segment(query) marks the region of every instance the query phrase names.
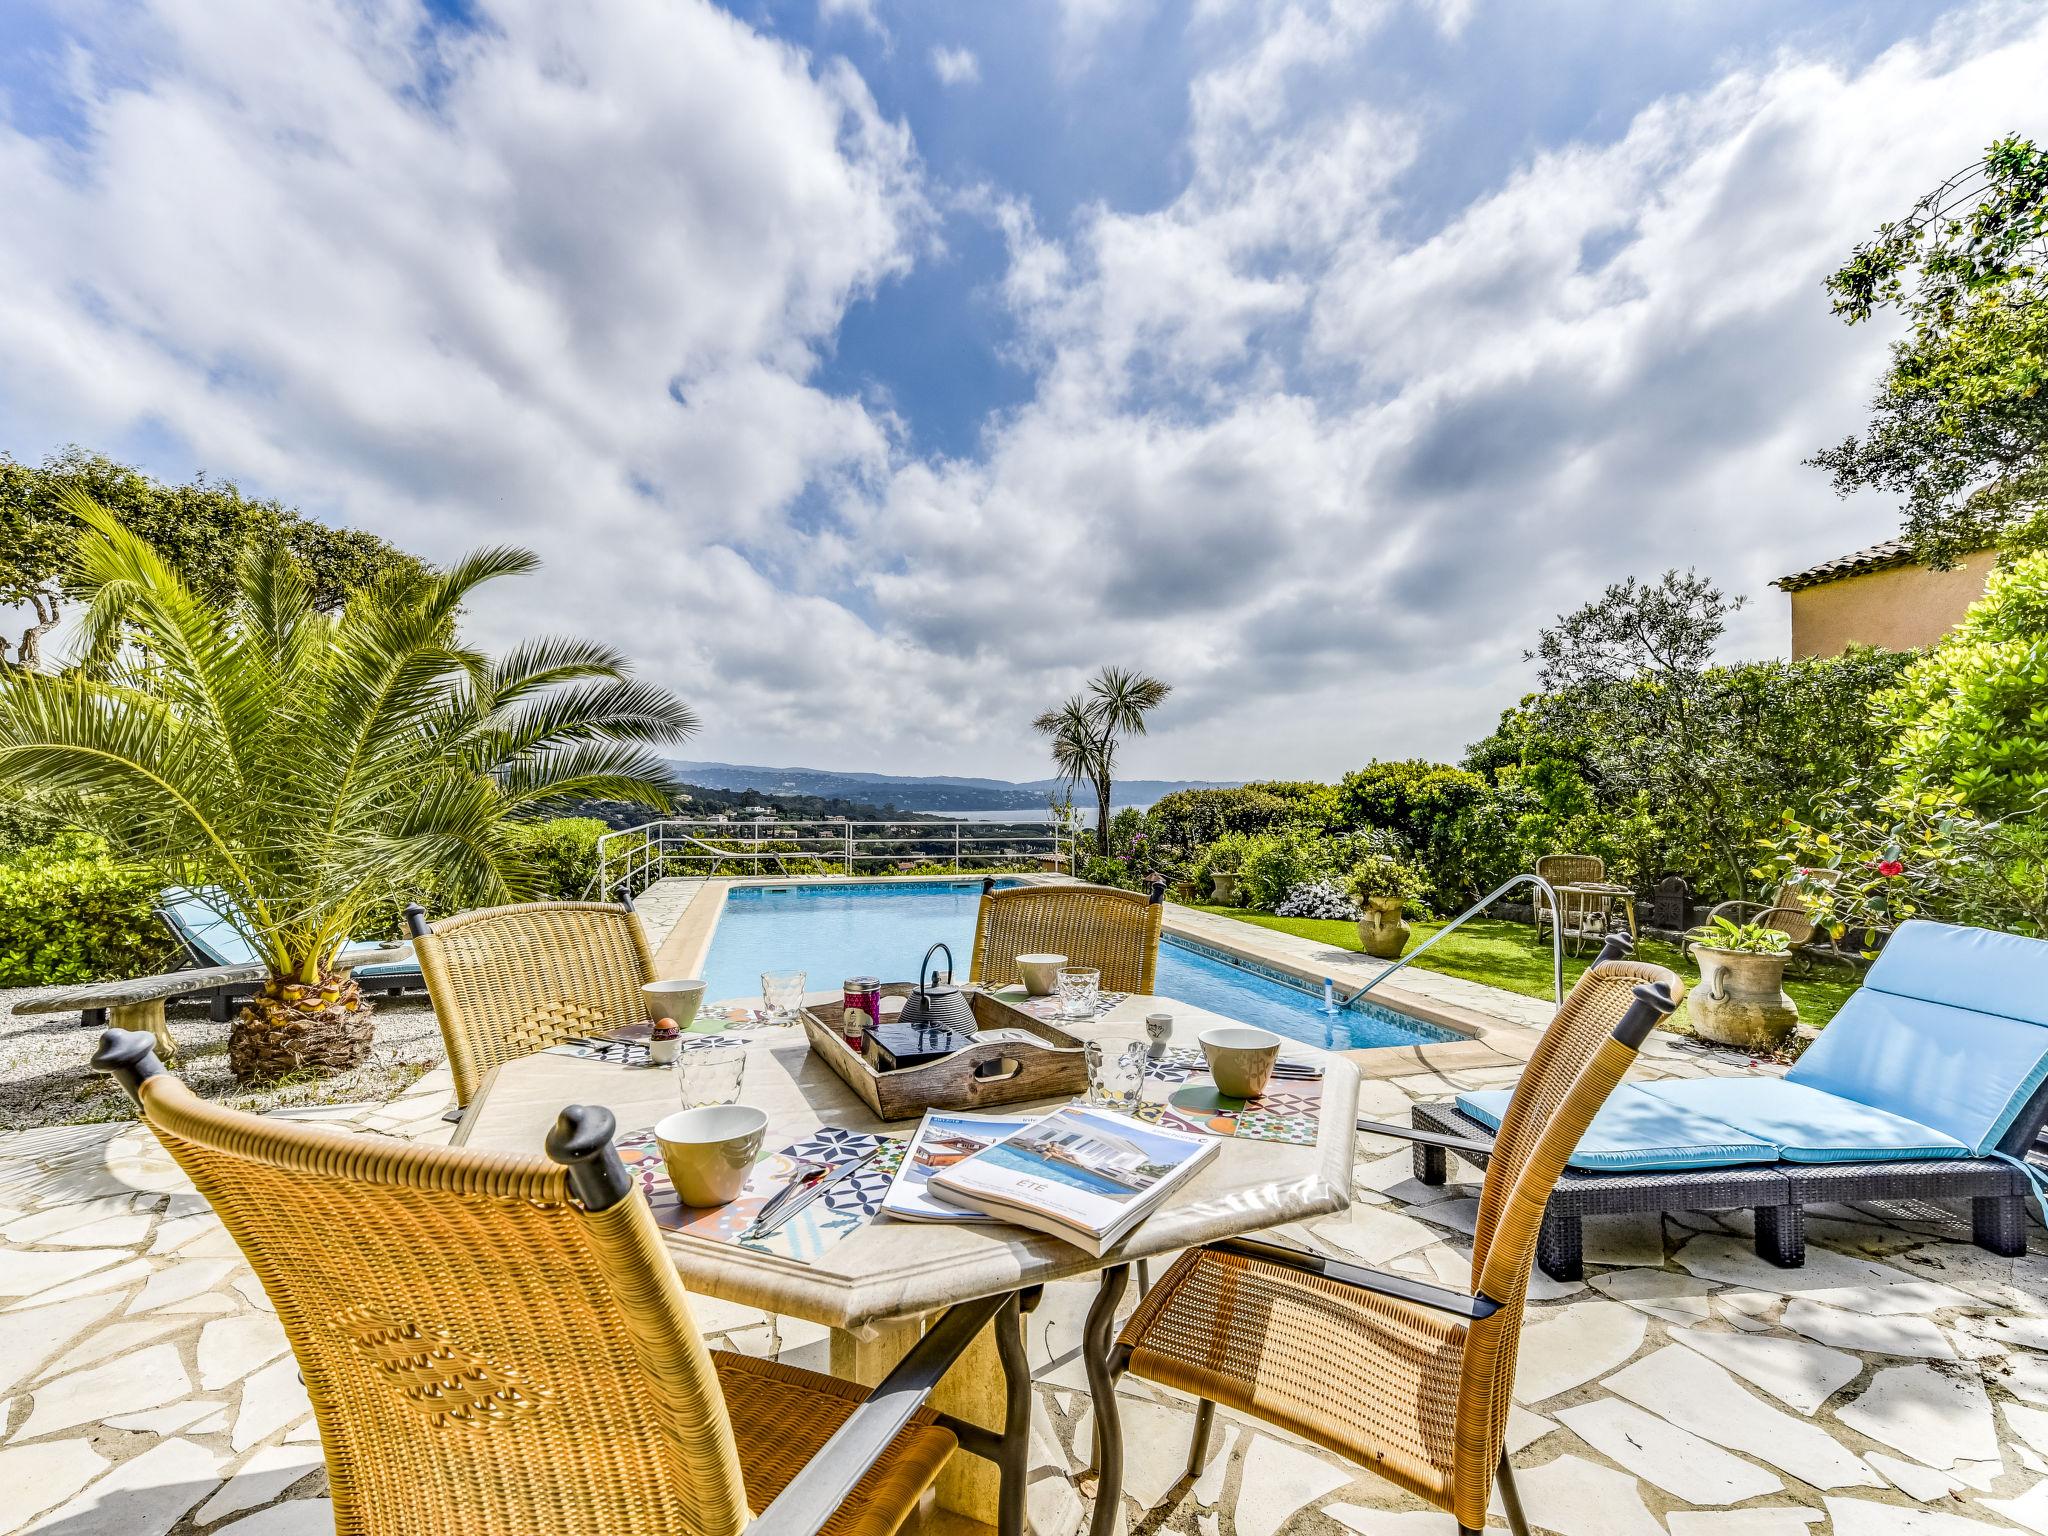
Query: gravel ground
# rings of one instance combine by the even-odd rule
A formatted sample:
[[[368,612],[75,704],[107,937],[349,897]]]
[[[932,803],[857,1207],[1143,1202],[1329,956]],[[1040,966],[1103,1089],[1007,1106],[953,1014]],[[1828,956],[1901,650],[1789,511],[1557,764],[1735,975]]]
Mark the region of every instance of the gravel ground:
[[[197,1093],[243,1110],[258,1111],[280,1106],[383,1101],[443,1061],[445,1054],[432,1010],[424,993],[375,1000],[375,1036],[369,1060],[346,1073],[279,1082],[253,1091],[237,1084],[226,1067],[229,1024],[209,1021],[204,1005],[169,1006],[169,1028],[182,1049],[178,1072]],[[89,1070],[97,1033],[79,1026],[77,1013],[14,1015],[12,1006],[35,989],[0,989],[0,1127],[15,1129],[130,1118],[133,1112],[111,1081]]]

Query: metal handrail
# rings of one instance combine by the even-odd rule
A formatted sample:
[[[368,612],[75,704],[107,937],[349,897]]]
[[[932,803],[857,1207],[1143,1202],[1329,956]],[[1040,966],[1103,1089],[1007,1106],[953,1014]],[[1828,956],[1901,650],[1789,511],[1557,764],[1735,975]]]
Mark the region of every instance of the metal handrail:
[[[1562,935],[1559,902],[1555,891],[1548,881],[1534,874],[1521,874],[1512,878],[1469,907],[1413,951],[1389,966],[1338,1004],[1340,1008],[1349,1007],[1384,980],[1412,963],[1436,944],[1509,891],[1524,883],[1539,887],[1549,903],[1553,921],[1553,976],[1556,1005],[1561,1008],[1564,1000]]]
[[[648,876],[665,874],[671,858],[690,863],[748,860],[774,861],[780,877],[791,878],[784,853],[758,846],[763,836],[794,843],[794,856],[838,865],[850,877],[865,863],[885,864],[903,857],[902,851],[869,852],[877,843],[901,842],[930,848],[924,857],[943,857],[938,849],[946,843],[956,866],[971,858],[987,858],[986,846],[1018,843],[1020,830],[1034,833],[1023,841],[1046,844],[1044,853],[1062,862],[1071,858],[1071,845],[1056,826],[1037,822],[859,821],[836,820],[711,822],[665,817],[639,826],[609,832],[598,838],[596,883],[608,891]],[[703,828],[709,839],[686,829]]]

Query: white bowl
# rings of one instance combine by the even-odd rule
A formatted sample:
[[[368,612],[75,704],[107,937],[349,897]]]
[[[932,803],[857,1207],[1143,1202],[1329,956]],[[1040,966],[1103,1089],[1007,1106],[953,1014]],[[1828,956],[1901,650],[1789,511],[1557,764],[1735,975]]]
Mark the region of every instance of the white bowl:
[[[659,1121],[653,1130],[671,1179],[684,1205],[701,1208],[726,1204],[739,1194],[758,1156],[769,1119],[763,1110],[742,1105],[709,1105],[677,1111]]]
[[[1212,1076],[1221,1092],[1232,1097],[1248,1099],[1262,1093],[1270,1078],[1282,1042],[1280,1037],[1267,1031],[1247,1026],[1222,1026],[1203,1031],[1198,1038]]]
[[[1035,997],[1050,996],[1055,989],[1057,971],[1068,964],[1068,957],[1060,954],[1036,953],[1016,956],[1016,962],[1028,995]]]
[[[672,1018],[680,1030],[687,1032],[691,1028],[703,1000],[706,982],[698,978],[658,980],[642,984],[641,991],[651,1019]]]

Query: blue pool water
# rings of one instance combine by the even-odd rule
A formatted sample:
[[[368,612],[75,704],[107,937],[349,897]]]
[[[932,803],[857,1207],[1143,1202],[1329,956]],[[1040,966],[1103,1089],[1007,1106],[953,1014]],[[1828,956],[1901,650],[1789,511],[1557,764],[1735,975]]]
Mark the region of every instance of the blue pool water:
[[[913,978],[926,947],[941,939],[950,945],[963,980],[970,965],[974,922],[980,891],[979,881],[908,881],[885,884],[835,883],[735,887],[730,893],[704,966],[708,999],[759,997],[759,974],[769,969],[802,968],[812,990],[832,990],[846,977],[867,974],[894,981]],[[1458,1039],[1455,1033],[1368,1002],[1333,1013],[1325,1012],[1320,995],[1233,962],[1222,954],[1169,936],[1162,943],[1155,986],[1159,994],[1302,1042],[1335,1049],[1417,1044]]]

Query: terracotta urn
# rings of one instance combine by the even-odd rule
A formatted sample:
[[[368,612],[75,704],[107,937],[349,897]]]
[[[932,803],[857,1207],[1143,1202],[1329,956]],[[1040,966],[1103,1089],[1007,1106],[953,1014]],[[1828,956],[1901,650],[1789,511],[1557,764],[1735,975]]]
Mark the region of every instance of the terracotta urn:
[[[1688,995],[1688,1014],[1695,1033],[1704,1039],[1755,1053],[1776,1052],[1799,1022],[1797,1004],[1783,991],[1783,979],[1790,955],[1740,952],[1696,944],[1692,950],[1701,975],[1701,985]]]
[[[1362,948],[1366,954],[1375,958],[1390,960],[1400,958],[1412,931],[1403,916],[1403,897],[1387,895],[1367,897],[1359,925]]]
[[[1214,903],[1225,905],[1238,905],[1236,886],[1238,875],[1236,871],[1211,870],[1209,876]]]

